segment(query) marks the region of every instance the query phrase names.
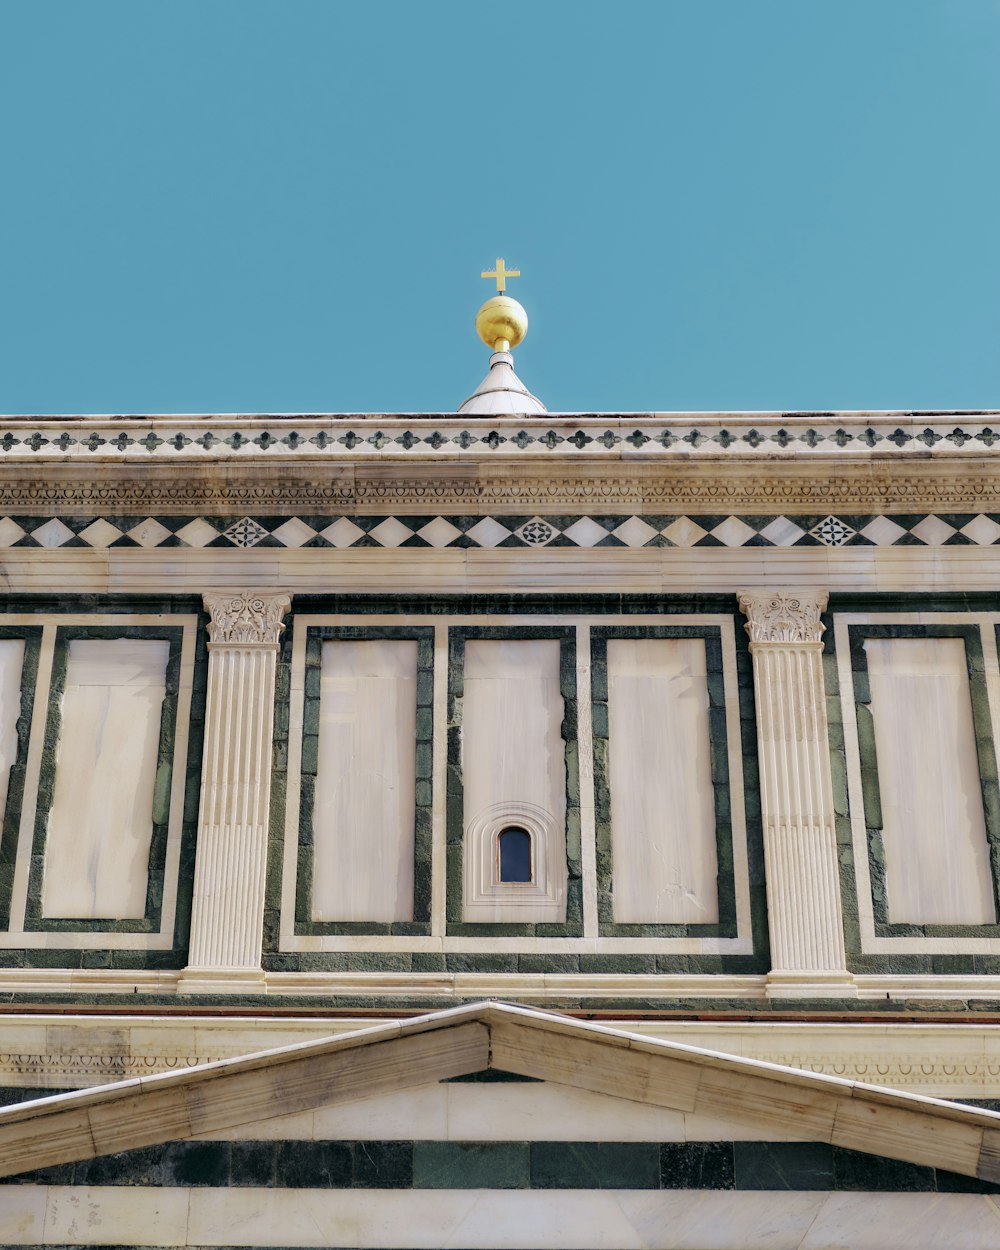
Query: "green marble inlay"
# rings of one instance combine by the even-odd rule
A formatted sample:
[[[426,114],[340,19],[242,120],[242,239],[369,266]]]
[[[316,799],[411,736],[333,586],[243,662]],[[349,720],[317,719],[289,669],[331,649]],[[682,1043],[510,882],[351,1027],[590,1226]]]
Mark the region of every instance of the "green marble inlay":
[[[17,746],[15,759],[9,771],[7,798],[0,833],[0,929],[7,929],[9,925],[14,872],[24,794],[25,773],[38,669],[42,627],[0,626],[0,639],[24,640],[24,647],[20,686],[20,707],[17,723]]]
[[[858,738],[873,911],[877,936],[908,936],[951,937],[974,936],[1000,937],[1000,923],[977,925],[903,924],[891,923],[888,918],[885,856],[882,836],[883,817],[877,755],[865,643],[867,639],[958,638],[964,642],[982,798],[992,873],[995,911],[1000,916],[1000,804],[998,798],[996,758],[980,629],[975,624],[893,624],[850,625],[848,630]],[[959,971],[952,956],[945,965],[951,972]],[[970,963],[966,971],[974,971]]]
[[[679,1142],[340,1140],[248,1140],[228,1142],[176,1141],[45,1168],[2,1179],[0,1185],[33,1185],[299,1189],[674,1190],[931,1192],[997,1194],[1000,1187],[992,1182],[821,1143],[748,1141]]]
[[[42,768],[30,866],[28,911],[25,928],[31,932],[62,931],[93,935],[93,946],[60,950],[31,946],[0,950],[0,966],[45,968],[176,969],[187,963],[204,729],[204,716],[207,676],[206,618],[199,599],[188,596],[157,598],[115,595],[8,598],[5,609],[11,614],[51,615],[121,612],[121,625],[106,624],[59,626],[45,725],[35,729],[44,734]],[[166,816],[157,823],[151,843],[146,915],[142,920],[54,920],[39,916],[40,892],[60,718],[58,702],[65,676],[66,644],[70,638],[155,638],[169,641],[166,699],[161,713],[158,776],[167,780],[158,786],[160,801],[168,803],[175,735],[182,625],[134,626],[128,620],[136,614],[196,615],[191,704],[185,774],[173,941],[170,950],[109,949],[101,946],[101,933],[157,931],[161,914],[166,843]],[[12,868],[18,842],[24,766],[38,672],[41,626],[0,626],[0,637],[26,638],[18,760],[12,774],[0,854],[0,911],[5,927],[10,925],[10,891],[6,869]],[[79,995],[68,995],[66,1002],[83,1001]]]
[[[969,594],[883,595],[866,593],[831,595],[830,611],[822,617],[825,626],[823,663],[829,733],[835,821],[847,961],[850,971],[861,974],[894,975],[940,974],[945,975],[1000,975],[1000,958],[994,955],[870,953],[862,952],[854,845],[849,807],[843,727],[844,715],[856,716],[868,704],[857,702],[856,691],[868,696],[866,664],[862,653],[852,670],[851,688],[841,688],[833,624],[834,614],[842,612],[996,612],[996,595]],[[881,822],[877,794],[877,761],[875,775],[863,773],[863,797],[868,815],[879,820],[869,826],[876,836],[869,836],[869,870],[875,892],[884,880],[884,863],[880,863]],[[900,622],[892,625],[854,627],[873,637],[935,637],[924,630],[942,630],[945,637],[965,636],[965,624],[920,625]],[[902,936],[914,932],[933,935],[947,928],[947,935],[966,936],[989,935],[993,926],[890,927],[879,921],[879,932]],[[986,998],[948,1004],[949,1013],[958,1010],[987,1011]],[[996,846],[991,843],[991,864],[995,879],[998,875]],[[983,722],[975,719],[977,746],[981,752]],[[972,673],[970,680],[978,683],[979,677]]]
[[[122,625],[63,626],[58,628],[52,667],[32,850],[25,927],[26,931],[149,933],[160,929],[168,830],[169,803],[175,739],[183,627]],[[161,711],[150,846],[147,868],[146,914],[140,919],[45,918],[41,908],[48,825],[57,768],[62,709],[70,642],[82,639],[135,639],[168,640],[169,647],[165,678],[165,695]]]
[[[434,744],[434,629],[429,626],[385,625],[310,625],[306,633],[304,710],[300,780],[299,837],[297,841],[295,887],[295,934],[300,935],[370,935],[423,936],[430,933],[431,832],[431,761]],[[379,923],[375,921],[322,921],[312,919],[312,866],[314,862],[314,813],[317,757],[319,749],[322,643],[333,640],[372,641],[383,640],[416,641],[416,747],[414,829],[414,919]],[[345,955],[325,954],[315,959],[289,961],[277,953],[281,898],[281,879],[287,775],[287,732],[289,728],[291,644],[296,622],[293,615],[282,646],[275,692],[274,764],[271,776],[271,829],[265,915],[265,968],[279,970],[291,967],[354,970],[410,971],[409,954],[395,961],[393,956]]]
[[[597,857],[598,909],[601,935],[632,937],[736,937],[736,906],[728,746],[721,627],[707,624],[703,626],[651,626],[629,625],[595,628],[591,631],[593,727]],[[712,783],[714,794],[718,872],[717,878],[719,922],[710,924],[614,923],[614,873],[611,819],[611,787],[609,767],[607,644],[610,639],[693,639],[704,640],[706,655]]]
[[[525,1142],[474,1142],[429,1141],[413,1143],[413,1184],[415,1188],[523,1189],[530,1185],[530,1162],[529,1145]]]

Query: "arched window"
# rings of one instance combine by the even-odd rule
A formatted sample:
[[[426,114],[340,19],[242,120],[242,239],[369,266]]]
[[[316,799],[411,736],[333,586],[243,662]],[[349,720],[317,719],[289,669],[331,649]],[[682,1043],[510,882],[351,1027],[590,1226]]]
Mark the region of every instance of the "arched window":
[[[467,826],[465,834],[463,918],[467,920],[506,923],[549,921],[563,922],[566,915],[566,876],[565,835],[550,813],[535,804],[508,800],[485,809]]]
[[[504,828],[500,833],[498,840],[499,866],[499,882],[504,883],[530,883],[532,879],[531,848],[531,836],[525,829],[515,826]]]

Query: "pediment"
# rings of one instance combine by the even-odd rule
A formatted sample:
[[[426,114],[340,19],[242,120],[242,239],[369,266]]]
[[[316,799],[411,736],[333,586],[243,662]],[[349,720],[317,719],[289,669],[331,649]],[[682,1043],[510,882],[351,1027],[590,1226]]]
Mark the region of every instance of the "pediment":
[[[657,1134],[658,1117],[668,1116],[687,1140],[750,1138],[822,1143],[993,1181],[1000,1181],[1000,1114],[646,1037],[507,1004],[480,1003],[193,1068],[51,1097],[0,1110],[0,1175],[6,1176],[165,1143],[216,1135],[248,1139],[274,1136],[290,1118],[367,1101],[391,1118],[394,1101],[405,1093],[478,1073],[506,1073],[545,1082],[544,1104],[557,1116],[559,1101],[578,1116],[579,1133],[586,1132],[587,1116],[614,1116],[609,1099],[623,1108],[622,1121],[649,1116],[649,1132]],[[529,1089],[500,1083],[479,1088],[479,1106],[527,1099]],[[346,1119],[327,1116],[328,1132],[349,1135]],[[567,1123],[561,1133],[564,1139],[577,1131]]]

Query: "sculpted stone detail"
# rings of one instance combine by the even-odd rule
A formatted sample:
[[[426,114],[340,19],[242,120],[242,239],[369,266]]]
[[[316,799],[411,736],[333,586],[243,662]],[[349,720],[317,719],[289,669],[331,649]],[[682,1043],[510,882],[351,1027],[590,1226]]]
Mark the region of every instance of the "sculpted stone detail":
[[[960,1045],[953,1049],[938,1039],[919,1049],[908,1050],[882,1044],[881,1048],[861,1044],[853,1037],[838,1048],[814,1049],[789,1048],[777,1039],[773,1045],[753,1048],[751,1058],[807,1071],[907,1089],[915,1089],[939,1097],[994,1097],[1000,1080],[1000,1064],[984,1053],[972,1054]],[[91,1088],[132,1075],[144,1076],[217,1062],[241,1054],[240,1047],[227,1041],[212,1052],[194,1053],[170,1049],[169,1044],[137,1054],[110,1046],[85,1052],[0,1052],[0,1086],[37,1089],[37,1097],[44,1096],[45,1089],[62,1083]]]
[[[772,966],[767,992],[769,997],[826,996],[849,993],[853,988],[846,966],[820,640],[823,629],[819,617],[828,600],[828,591],[782,590],[740,592],[739,607],[747,615],[753,662],[769,926]]]
[[[744,591],[739,593],[739,607],[748,618],[745,628],[753,643],[819,642],[825,629],[819,618],[828,601],[828,591],[782,591]]]
[[[202,784],[199,812],[188,969],[182,981],[184,992],[215,992],[221,975],[232,981],[249,980],[259,987],[267,839],[271,783],[270,757],[278,641],[291,598],[285,593],[248,591],[203,596],[211,618]],[[240,709],[230,724],[230,709]]]
[[[210,642],[214,644],[245,645],[276,645],[284,628],[282,618],[290,606],[290,597],[284,594],[264,594],[252,591],[226,595],[206,594],[204,600],[206,609],[212,616],[208,626]]]
[[[398,466],[373,469],[323,458],[323,471],[293,459],[277,475],[267,462],[247,461],[238,480],[226,481],[203,465],[156,463],[140,478],[121,472],[112,478],[109,466],[48,464],[44,481],[30,474],[6,477],[0,485],[0,516],[191,516],[273,515],[290,510],[308,515],[333,511],[398,512],[455,511],[470,514],[501,507],[512,513],[642,510],[673,515],[729,512],[745,515],[805,512],[884,513],[997,512],[1000,508],[1000,478],[990,460],[972,466],[966,457],[939,475],[914,473],[905,459],[873,472],[867,457],[848,467],[761,458],[759,464],[707,459],[696,470],[664,453],[626,469],[618,461],[595,461],[568,472],[569,462],[489,462],[480,454],[456,452],[453,464],[423,463],[418,474]]]

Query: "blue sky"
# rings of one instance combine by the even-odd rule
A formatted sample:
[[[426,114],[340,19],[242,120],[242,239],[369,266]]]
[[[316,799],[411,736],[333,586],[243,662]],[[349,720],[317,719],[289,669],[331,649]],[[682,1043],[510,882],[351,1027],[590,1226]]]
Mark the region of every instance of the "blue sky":
[[[477,276],[499,254],[524,272],[509,288],[529,310],[530,336],[516,354],[518,372],[552,410],[967,408],[1000,407],[1000,1],[987,0],[636,0],[510,3],[289,0],[2,0],[0,29],[0,412],[282,411],[425,411],[454,409],[485,374],[488,353],[474,334],[474,313],[491,288]]]

